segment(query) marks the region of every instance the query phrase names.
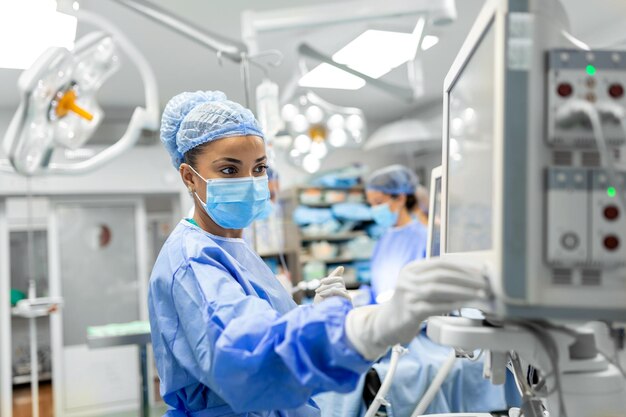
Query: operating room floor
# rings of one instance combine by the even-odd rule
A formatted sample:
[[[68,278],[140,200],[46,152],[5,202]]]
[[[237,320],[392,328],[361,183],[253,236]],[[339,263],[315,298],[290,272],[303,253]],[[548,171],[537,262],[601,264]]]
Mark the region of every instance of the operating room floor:
[[[14,387],[13,412],[13,417],[32,417],[32,405],[29,386],[26,385]],[[52,394],[52,385],[49,383],[44,383],[40,385],[40,417],[53,417]],[[132,411],[109,414],[104,414],[96,417],[138,417],[138,411]],[[162,417],[166,410],[166,406],[162,404],[151,408],[150,413],[150,417]]]

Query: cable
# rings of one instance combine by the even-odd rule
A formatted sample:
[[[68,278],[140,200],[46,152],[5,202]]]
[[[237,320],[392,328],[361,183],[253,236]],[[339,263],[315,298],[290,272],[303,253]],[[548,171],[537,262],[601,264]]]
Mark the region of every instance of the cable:
[[[476,356],[471,356],[469,355],[465,358],[472,362],[478,362],[482,357],[484,353],[484,351],[482,348]]]
[[[606,353],[599,350],[598,349],[598,353],[602,356],[611,364],[617,368],[624,378],[626,378],[626,372],[619,362],[620,361],[615,359],[617,358],[611,358],[610,355],[606,354]]]
[[[602,161],[602,165],[606,168],[609,178],[623,207],[626,208],[626,195],[624,191],[623,186],[618,180],[617,170],[616,170],[613,159],[610,154],[608,146],[602,127],[600,112],[597,107],[586,101],[576,99],[570,101],[558,111],[557,118],[562,120],[571,117],[572,113],[577,112],[582,112],[587,116],[591,124],[595,139],[596,144]],[[626,122],[619,108],[615,111],[610,113],[616,113],[618,117],[626,135]],[[607,104],[603,104],[608,110]]]
[[[476,362],[480,360],[484,353],[484,349],[480,349],[479,353],[475,356],[473,352],[468,352],[462,349],[458,348],[455,349],[455,350],[457,357],[461,358],[466,359],[472,362]]]
[[[411,417],[417,417],[423,415],[428,407],[434,399],[441,386],[451,371],[457,359],[456,357],[456,353],[453,349],[446,360],[442,365],[433,380],[431,384],[424,394],[411,415]]]
[[[385,377],[381,386],[372,403],[366,412],[365,417],[374,417],[378,411],[381,405],[389,405],[385,398],[392,384],[398,365],[400,357],[406,352],[406,349],[399,345],[393,345],[388,374]]]
[[[577,38],[570,33],[565,30],[562,30],[561,33],[565,39],[578,48],[582,50],[589,51],[591,50],[590,46],[581,40]]]
[[[544,325],[539,325],[538,323],[521,321],[521,322],[517,323],[528,330],[532,334],[533,334],[543,347],[551,363],[552,367],[551,373],[554,377],[555,381],[555,387],[547,395],[551,395],[556,391],[558,395],[559,409],[559,417],[567,417],[567,415],[562,387],[561,375],[559,365],[559,353],[557,344],[551,334],[545,329]]]

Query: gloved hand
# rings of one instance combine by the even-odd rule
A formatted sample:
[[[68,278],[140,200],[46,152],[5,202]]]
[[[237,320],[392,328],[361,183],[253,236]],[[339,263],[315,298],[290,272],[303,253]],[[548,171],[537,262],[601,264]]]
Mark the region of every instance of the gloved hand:
[[[351,297],[347,291],[342,275],[344,271],[344,266],[339,266],[326,278],[321,279],[319,287],[315,290],[316,294],[314,298],[314,304],[317,304],[328,298],[335,296],[343,297],[351,301]]]
[[[431,316],[444,314],[462,307],[467,301],[474,300],[487,299],[490,294],[488,282],[483,272],[474,264],[469,264],[440,259],[414,261],[409,264],[400,272],[394,294],[388,302],[354,309],[349,312],[346,321],[346,334],[353,346],[368,360],[374,360],[386,352],[389,347],[395,344],[406,344],[416,337],[420,329],[421,322]]]

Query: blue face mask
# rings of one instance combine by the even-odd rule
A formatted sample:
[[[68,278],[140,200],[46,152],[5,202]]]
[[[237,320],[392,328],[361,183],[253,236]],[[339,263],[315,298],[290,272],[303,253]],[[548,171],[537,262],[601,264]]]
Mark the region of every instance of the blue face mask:
[[[394,226],[397,224],[399,213],[392,212],[388,203],[384,203],[371,207],[371,214],[374,221],[380,226],[385,228],[389,228]]]
[[[267,209],[257,217],[257,220],[267,220],[276,210],[276,204],[269,199],[267,205]]]
[[[226,229],[242,229],[247,227],[255,220],[263,216],[267,216],[266,212],[270,210],[268,202],[270,195],[267,176],[255,177],[216,179],[206,180],[191,168],[198,176],[206,182],[206,202],[202,202],[196,192],[196,197],[201,201],[202,205],[209,216],[217,225]]]

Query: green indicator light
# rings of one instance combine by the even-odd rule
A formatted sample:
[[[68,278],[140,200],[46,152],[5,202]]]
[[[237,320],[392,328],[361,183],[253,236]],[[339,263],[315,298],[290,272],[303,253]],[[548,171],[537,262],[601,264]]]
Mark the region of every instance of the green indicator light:
[[[616,196],[616,191],[615,187],[608,187],[607,191],[607,195],[612,198]]]
[[[594,76],[596,74],[596,70],[595,66],[591,65],[587,65],[586,67],[586,71],[589,76]]]

